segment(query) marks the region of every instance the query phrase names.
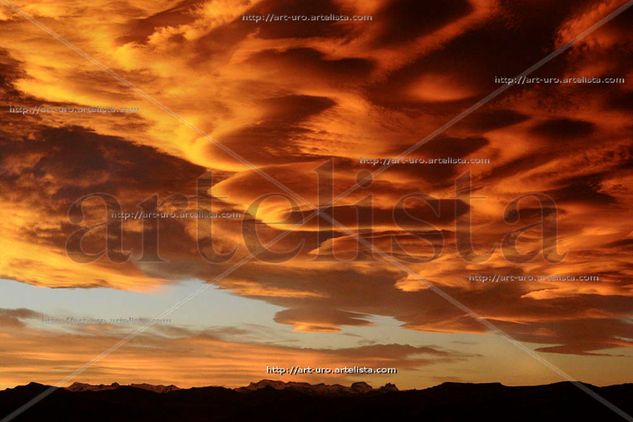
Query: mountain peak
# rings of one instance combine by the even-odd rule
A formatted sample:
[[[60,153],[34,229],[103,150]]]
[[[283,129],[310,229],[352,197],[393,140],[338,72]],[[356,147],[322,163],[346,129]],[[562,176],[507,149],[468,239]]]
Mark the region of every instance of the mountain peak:
[[[347,395],[364,394],[372,392],[379,392],[381,393],[394,391],[398,391],[397,387],[393,384],[389,383],[379,389],[375,389],[366,382],[354,382],[349,387],[338,384],[311,384],[304,382],[287,382],[276,380],[263,379],[257,382],[251,382],[248,386],[235,389],[236,391],[245,393],[267,389],[296,391],[307,394],[316,395]]]
[[[181,389],[174,385],[154,385],[145,383],[135,384],[131,384],[127,386],[123,386],[116,382],[109,385],[101,384],[95,385],[84,383],[76,382],[65,389],[73,392],[102,391],[115,390],[124,387],[139,389],[160,393],[164,393]]]

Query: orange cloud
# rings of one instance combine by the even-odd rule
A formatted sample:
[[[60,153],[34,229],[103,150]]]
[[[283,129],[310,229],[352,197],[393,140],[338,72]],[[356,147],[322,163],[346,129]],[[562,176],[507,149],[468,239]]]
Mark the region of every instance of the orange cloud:
[[[410,330],[438,333],[484,333],[482,325],[438,296],[426,283],[432,283],[521,341],[543,344],[546,352],[586,354],[630,345],[631,282],[632,130],[630,123],[632,48],[629,10],[536,72],[535,77],[589,76],[626,78],[623,84],[540,84],[515,86],[423,145],[417,143],[501,85],[494,78],[517,75],[623,2],[547,2],[547,12],[523,2],[447,1],[430,6],[417,1],[242,1],[79,2],[59,1],[14,2],[39,21],[109,69],[111,73],[6,7],[0,15],[0,83],[3,125],[0,131],[1,277],[46,287],[102,287],[141,291],[179,280],[198,279],[242,295],[282,307],[275,320],[301,332],[339,332],[342,327],[370,326],[371,316],[391,317]],[[214,197],[213,210],[246,213],[262,241],[285,235],[279,244],[238,268],[229,267],[255,249],[244,238],[244,227],[236,220],[213,221],[213,228],[201,233],[196,219],[164,219],[159,222],[161,260],[143,260],[143,221],[126,221],[121,227],[122,251],[80,264],[69,255],[66,242],[81,225],[67,215],[79,197],[96,193],[114,196],[128,212],[155,194],[162,200],[181,193],[188,204],[163,204],[163,209],[195,210],[195,196]],[[331,206],[319,203],[318,167],[333,162],[332,191],[335,197],[356,184],[359,171],[378,169],[362,159],[395,159],[413,146],[405,159],[455,158],[466,162],[439,164],[396,162],[366,185]],[[133,369],[142,366],[149,381],[162,377],[155,371],[177,351],[190,347],[230,349],[243,346],[194,336],[186,340],[164,340],[173,350],[159,358],[160,365],[143,364],[137,352],[123,356],[100,374],[120,382],[133,381]],[[71,352],[40,351],[36,335],[22,345],[34,355],[22,360],[14,351],[9,362],[29,377],[47,362],[66,366],[87,354],[78,337],[68,336]],[[374,15],[372,22],[256,23],[241,19],[244,14],[353,13]],[[591,275],[601,278],[597,283],[475,283],[467,278],[474,274],[525,275]],[[263,362],[256,354],[278,352],[293,360],[296,352],[258,345],[231,359],[217,357],[215,365],[234,365],[236,373],[230,384],[256,375],[252,369]],[[58,107],[139,107],[136,113],[19,113],[11,109],[44,105]],[[558,262],[545,259],[541,222],[555,214],[558,252],[567,254]],[[86,251],[96,255],[117,226],[111,221],[85,238]],[[472,255],[490,255],[479,261],[465,259],[461,226],[468,216],[472,230]],[[103,222],[104,203],[85,202],[82,225]],[[387,263],[355,239],[356,234],[393,256],[410,270]],[[296,222],[317,211],[327,212],[346,227],[329,227],[323,215],[301,225]],[[517,211],[507,208],[516,198],[537,192],[554,203],[543,207],[534,197],[521,199]],[[470,201],[454,184],[467,171],[472,178]],[[209,259],[211,243],[217,253],[236,253],[231,261],[217,263]],[[206,172],[213,172],[214,180],[200,192],[195,181]],[[271,195],[253,216],[248,209],[261,195]],[[194,357],[175,370],[181,377],[187,367],[206,364]],[[296,204],[283,197],[279,182],[297,194]],[[92,336],[90,353],[112,339]],[[534,258],[519,262],[511,258],[541,250]],[[310,351],[311,361],[322,358],[324,351]],[[517,241],[517,250],[509,252],[508,239]],[[489,160],[485,165],[467,161],[476,158]],[[276,258],[289,251],[293,259]]]

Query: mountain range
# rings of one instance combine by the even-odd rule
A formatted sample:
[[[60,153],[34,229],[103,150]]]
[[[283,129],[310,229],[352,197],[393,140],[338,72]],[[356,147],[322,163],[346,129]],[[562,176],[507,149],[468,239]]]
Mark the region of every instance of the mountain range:
[[[566,382],[537,386],[506,386],[500,383],[471,384],[449,382],[423,390],[400,390],[392,383],[376,389],[364,382],[357,382],[349,386],[263,380],[241,388],[203,387],[183,389],[173,386],[143,384],[121,385],[93,385],[76,383],[67,388],[58,388],[47,397],[14,419],[18,421],[158,421],[244,421],[280,420],[284,421],[349,420],[390,420],[458,421],[471,420],[502,421],[544,421],[563,420],[586,421],[620,421],[633,411],[633,383],[602,387],[585,384]],[[0,391],[0,417],[4,417],[22,405],[52,387],[36,383],[26,385]]]

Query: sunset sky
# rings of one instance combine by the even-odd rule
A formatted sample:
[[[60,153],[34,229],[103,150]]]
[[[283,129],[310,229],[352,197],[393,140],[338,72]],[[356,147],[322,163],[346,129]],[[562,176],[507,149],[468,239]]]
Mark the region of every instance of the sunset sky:
[[[391,381],[401,388],[419,388],[448,381],[538,384],[565,380],[544,361],[581,381],[602,385],[633,382],[633,119],[633,7],[576,42],[574,38],[627,2],[620,0],[447,0],[430,2],[415,0],[0,0],[0,199],[0,389],[34,381],[55,384],[144,324],[138,318],[164,318],[76,376],[71,382],[239,386],[265,378],[333,383],[364,381],[377,386]],[[102,223],[108,213],[99,197],[76,202],[90,194],[108,195],[133,214],[146,199],[184,195],[192,212],[200,194],[212,202],[208,210],[246,216],[214,219],[164,218],[158,222],[159,260],[142,259],[143,219],[121,222],[123,249],[131,253],[126,262],[108,256],[82,263],[66,246],[78,229]],[[495,78],[516,76],[572,40],[575,44],[531,74],[543,78],[615,78],[614,83],[527,83],[510,87],[451,125],[446,124],[503,85]],[[266,366],[361,367],[397,367],[398,375],[270,375]],[[365,21],[255,22],[243,16],[320,15],[370,16]],[[334,205],[322,207],[332,217],[306,218],[321,206],[323,168],[330,165]],[[465,257],[455,234],[465,215],[470,218],[475,259]],[[254,230],[263,243],[284,235],[266,254],[251,258],[244,232]],[[400,162],[383,169],[367,160],[461,158],[471,163],[427,164]],[[82,244],[88,254],[98,253],[111,235],[101,226],[88,233]],[[70,107],[130,108],[126,113],[62,112]],[[521,260],[500,245],[517,229],[517,253],[536,256]],[[533,276],[542,280],[485,282],[473,276]],[[542,246],[554,238],[543,235],[544,220],[557,222],[556,249]],[[471,174],[470,200],[455,186],[462,175]],[[556,206],[526,197],[512,213],[509,203],[536,192]],[[211,261],[210,244],[219,255],[235,251],[231,259]],[[161,210],[177,210],[178,202],[167,200]],[[375,172],[370,183],[356,183],[369,171]],[[294,250],[291,257],[274,259],[273,254]],[[209,186],[200,191],[198,180],[209,177]]]

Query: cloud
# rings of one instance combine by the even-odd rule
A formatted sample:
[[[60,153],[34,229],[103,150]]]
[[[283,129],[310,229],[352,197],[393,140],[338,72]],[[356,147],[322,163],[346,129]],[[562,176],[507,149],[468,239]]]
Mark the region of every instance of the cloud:
[[[391,367],[414,370],[443,362],[462,361],[472,356],[436,346],[414,346],[403,344],[382,344],[339,349],[299,348],[243,340],[248,330],[228,327],[219,327],[196,331],[175,326],[158,325],[148,330],[123,346],[118,352],[95,362],[73,381],[110,383],[142,380],[149,383],[175,383],[182,387],[215,385],[242,386],[256,379],[273,378],[296,381],[349,383],[357,379],[349,375],[277,375],[266,373],[266,366],[293,365],[331,368],[349,366]],[[26,309],[6,310],[0,312],[0,322],[8,315],[25,323],[11,325],[3,324],[3,347],[0,355],[5,365],[13,370],[3,381],[5,386],[23,384],[33,381],[58,385],[62,374],[73,371],[125,337],[128,327],[109,324],[73,326],[71,331],[57,326],[34,327],[28,324],[29,320],[46,316]],[[408,383],[405,373],[395,379]],[[379,383],[380,377],[372,379]],[[190,370],[196,366],[195,374]]]
[[[542,2],[542,9],[529,2],[450,1],[422,7],[419,2],[386,0],[371,2],[344,0],[325,2],[250,1],[112,2],[104,0],[88,4],[77,1],[16,3],[156,100],[150,101],[11,12],[3,12],[0,43],[0,84],[2,105],[0,196],[2,200],[0,276],[46,287],[102,287],[145,291],[176,280],[199,279],[238,294],[282,307],[275,320],[298,331],[335,333],[347,327],[371,328],[371,316],[391,317],[408,329],[431,333],[485,333],[483,326],[427,288],[430,282],[520,340],[536,343],[545,352],[588,354],[631,345],[627,319],[632,309],[630,252],[632,191],[631,62],[630,10],[535,72],[542,77],[591,76],[625,78],[625,84],[544,84],[516,86],[410,153],[407,158],[487,158],[488,164],[394,164],[366,186],[331,206],[319,202],[319,178],[326,163],[333,163],[332,190],[335,197],[356,184],[358,171],[376,169],[361,159],[395,158],[500,86],[494,78],[517,75],[623,2]],[[219,281],[216,277],[249,252],[238,220],[213,220],[211,229],[200,235],[197,220],[172,218],[159,221],[161,261],[142,260],[142,221],[122,223],[123,249],[133,252],[125,263],[105,258],[88,263],[75,262],[66,252],[66,241],[79,226],[67,213],[77,198],[96,192],[114,195],[128,212],[138,210],[138,204],[156,194],[163,200],[182,193],[189,201],[186,210],[195,210],[195,195],[214,196],[213,210],[246,213],[263,241],[287,233],[281,243]],[[509,233],[523,233],[516,238],[521,254],[542,248],[541,212],[553,216],[551,203],[541,207],[531,193],[545,193],[556,205],[558,249],[566,258],[552,263],[541,254],[525,263],[510,262],[500,246]],[[371,23],[257,24],[240,19],[246,13],[295,13],[374,14]],[[299,227],[295,221],[320,208],[404,262],[410,273],[378,259],[339,227],[327,227],[321,217]],[[479,284],[467,280],[471,274],[596,275],[602,279],[594,284],[543,282]],[[42,113],[34,115],[9,112],[9,106],[139,106],[138,114]],[[231,361],[217,360],[240,372],[231,382],[257,375],[252,369],[263,362],[248,353],[279,352],[279,348],[256,346]],[[474,252],[495,251],[479,263],[466,260],[458,248],[459,223],[470,217]],[[169,342],[171,352],[218,346],[222,351],[241,346],[194,338]],[[201,256],[198,239],[224,253],[236,250],[233,260],[214,264]],[[113,339],[95,336],[87,346],[73,336],[67,339],[77,355],[104,345]],[[99,223],[105,205],[97,200],[85,203],[83,224]],[[101,372],[113,378],[132,373],[131,354]],[[40,359],[23,361],[14,353],[10,362],[29,376],[43,368]],[[111,234],[99,229],[85,239],[86,249],[95,254]],[[455,187],[455,178],[469,172],[472,182],[470,202]],[[304,197],[293,203],[262,172]],[[204,192],[196,192],[196,179],[208,171],[215,177]],[[249,207],[264,194],[269,196],[255,215],[248,215]],[[374,216],[375,225],[358,224],[357,213]],[[505,215],[509,203],[522,197],[519,211]],[[7,324],[24,324],[20,316],[6,316]],[[64,356],[55,355],[51,362],[67,368]],[[410,194],[419,195],[398,208],[398,201]],[[288,252],[293,258],[272,259],[273,253]],[[394,225],[394,211],[407,221]],[[220,143],[251,163],[227,153]],[[433,223],[414,228],[415,219]],[[442,251],[430,262],[421,262],[435,252]],[[165,211],[180,208],[167,201]],[[361,202],[371,194],[371,205]]]

